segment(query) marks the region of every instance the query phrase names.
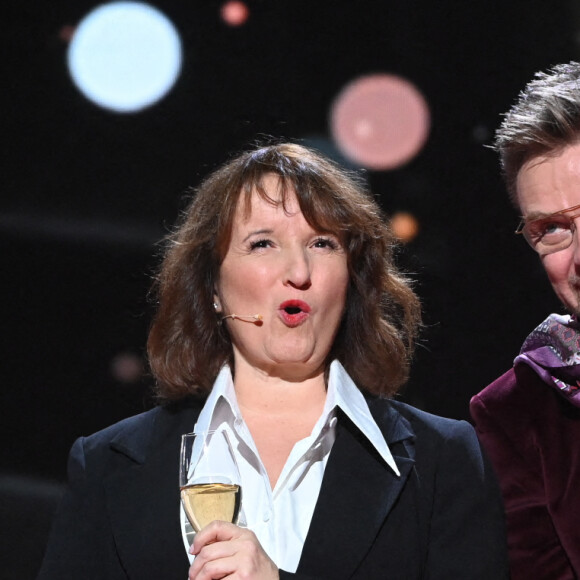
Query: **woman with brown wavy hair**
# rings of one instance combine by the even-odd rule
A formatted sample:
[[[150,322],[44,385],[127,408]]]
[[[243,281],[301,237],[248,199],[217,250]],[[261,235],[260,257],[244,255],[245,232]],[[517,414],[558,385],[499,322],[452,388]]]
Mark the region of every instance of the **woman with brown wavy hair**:
[[[406,379],[420,317],[419,301],[393,262],[394,238],[380,208],[356,178],[317,153],[294,143],[254,148],[227,163],[201,184],[167,245],[155,288],[158,306],[147,346],[161,404],[157,408],[74,444],[70,466],[71,489],[56,522],[41,577],[145,577],[184,578],[187,571],[186,549],[191,540],[179,501],[177,478],[180,434],[227,428],[241,472],[243,525],[214,521],[195,534],[189,553],[190,579],[285,578],[463,578],[496,580],[505,576],[505,542],[498,492],[470,425],[429,415],[391,399]]]
[[[208,393],[219,370],[224,363],[234,364],[232,346],[228,330],[233,321],[217,325],[218,318],[212,306],[220,268],[228,249],[239,204],[245,216],[249,215],[254,194],[267,203],[280,204],[283,210],[295,200],[307,223],[317,232],[326,232],[338,237],[344,250],[349,276],[344,315],[330,356],[339,360],[360,388],[376,394],[392,396],[407,379],[410,358],[420,316],[419,302],[405,278],[397,270],[393,260],[394,238],[377,205],[354,176],[346,173],[313,151],[294,144],[283,144],[251,151],[228,163],[209,177],[197,191],[178,228],[170,238],[158,279],[159,308],[150,333],[148,348],[151,366],[158,381],[159,393],[165,399],[175,399],[194,393]],[[277,176],[274,193],[265,187],[265,179]]]

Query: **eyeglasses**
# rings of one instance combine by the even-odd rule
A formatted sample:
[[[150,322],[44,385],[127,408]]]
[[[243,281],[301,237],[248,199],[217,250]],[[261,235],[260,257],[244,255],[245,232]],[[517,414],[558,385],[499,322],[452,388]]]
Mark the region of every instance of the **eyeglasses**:
[[[551,214],[544,217],[526,222],[523,217],[515,232],[517,234],[523,234],[525,238],[532,248],[542,256],[557,252],[567,248],[571,245],[574,233],[576,229],[574,219],[580,217],[580,204]],[[568,215],[572,212],[576,212],[574,215]]]

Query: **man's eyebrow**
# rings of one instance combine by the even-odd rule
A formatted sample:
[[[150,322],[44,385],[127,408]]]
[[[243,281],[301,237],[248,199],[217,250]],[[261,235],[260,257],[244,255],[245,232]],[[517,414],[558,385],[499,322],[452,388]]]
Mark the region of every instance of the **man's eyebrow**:
[[[549,213],[537,211],[533,212],[522,218],[525,221],[533,221],[537,219],[549,218],[561,215],[566,217],[570,212],[574,212],[580,210],[580,204],[554,212],[549,212]]]
[[[536,212],[532,212],[526,216],[521,216],[521,220],[522,219],[527,222],[530,221],[534,221],[538,219],[546,218],[552,216],[556,215],[560,212],[549,212],[551,213],[544,212],[534,211]]]

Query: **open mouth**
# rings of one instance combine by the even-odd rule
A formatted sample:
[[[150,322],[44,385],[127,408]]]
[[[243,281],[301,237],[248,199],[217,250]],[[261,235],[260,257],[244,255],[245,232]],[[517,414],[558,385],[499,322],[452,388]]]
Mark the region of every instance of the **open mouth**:
[[[310,311],[310,306],[305,302],[298,300],[288,300],[279,305],[279,315],[283,322],[288,326],[293,327],[297,326],[303,322],[308,318]]]

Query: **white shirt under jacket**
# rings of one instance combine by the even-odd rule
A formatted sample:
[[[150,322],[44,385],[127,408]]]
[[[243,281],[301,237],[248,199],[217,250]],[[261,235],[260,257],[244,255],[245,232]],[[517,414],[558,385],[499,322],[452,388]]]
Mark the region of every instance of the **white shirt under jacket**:
[[[254,442],[240,412],[229,366],[224,366],[217,377],[212,389],[194,428],[195,432],[224,429],[228,431],[232,441],[243,441],[245,445],[234,445],[242,484],[242,506],[238,524],[253,530],[264,550],[280,569],[290,572],[296,571],[320,489],[325,467],[336,435],[336,408],[340,408],[369,440],[385,462],[396,474],[400,475],[394,459],[382,434],[371,415],[364,397],[339,362],[333,361],[330,368],[326,401],[321,415],[314,427],[310,436],[297,442],[289,455],[274,489],[272,489],[265,469],[260,459]],[[193,533],[182,507],[181,518],[184,543],[187,551],[193,540]]]

